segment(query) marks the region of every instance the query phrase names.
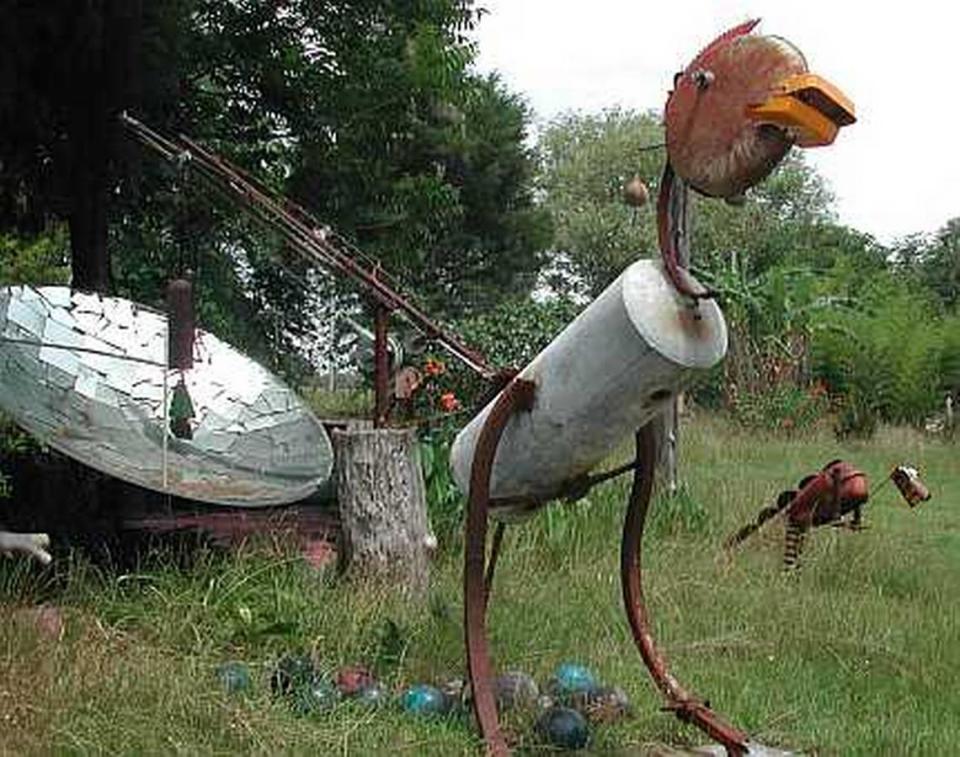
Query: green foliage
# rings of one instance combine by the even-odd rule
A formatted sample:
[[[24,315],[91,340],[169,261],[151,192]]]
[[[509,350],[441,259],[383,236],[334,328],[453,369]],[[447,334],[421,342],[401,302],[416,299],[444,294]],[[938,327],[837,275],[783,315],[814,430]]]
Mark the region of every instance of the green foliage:
[[[831,392],[841,398],[840,432],[869,435],[880,421],[918,425],[941,404],[944,379],[943,366],[956,364],[957,358],[957,340],[952,336],[944,337],[956,329],[957,318],[941,318],[929,293],[885,275],[863,286],[859,308],[835,310],[816,327],[812,349],[814,372],[825,381]]]
[[[429,520],[441,547],[445,548],[452,544],[458,543],[457,535],[462,531],[465,508],[465,498],[454,481],[450,466],[450,452],[451,440],[438,435],[430,435],[422,440],[420,446],[420,456],[424,479]]]
[[[733,417],[747,428],[778,430],[793,434],[807,432],[821,421],[830,410],[828,398],[822,385],[818,384],[808,390],[789,382],[774,385],[766,390],[739,395],[732,407]]]
[[[0,500],[9,499],[12,495],[12,490],[9,469],[6,469],[6,463],[14,457],[37,452],[40,448],[37,442],[4,415],[0,413]]]
[[[368,3],[288,1],[283,4],[186,0],[133,4],[113,0],[76,11],[65,7],[18,8],[7,15],[0,36],[10,64],[0,68],[0,125],[11,138],[0,142],[0,232],[11,226],[34,232],[53,217],[77,219],[78,185],[90,188],[92,227],[109,221],[108,245],[116,294],[156,305],[167,280],[187,269],[194,271],[200,324],[290,376],[305,367],[291,356],[307,341],[319,309],[358,309],[357,290],[307,269],[274,237],[182,173],[122,138],[114,113],[127,108],[162,130],[189,134],[248,170],[269,187],[284,192],[395,271],[431,312],[451,317],[487,307],[507,295],[530,291],[550,229],[533,202],[531,151],[524,145],[529,114],[521,100],[494,78],[477,76],[469,69],[476,51],[471,32],[483,11],[462,0],[380,0]],[[101,123],[95,153],[80,155],[77,125]]]
[[[663,142],[663,132],[658,120],[653,114],[613,109],[596,115],[566,114],[552,121],[541,135],[538,146],[541,164],[540,184],[544,195],[543,205],[551,215],[555,228],[550,284],[558,292],[596,296],[634,259],[653,254],[657,248],[653,196],[647,208],[632,209],[623,202],[624,186],[635,176],[639,176],[652,192],[658,182],[664,159],[664,151],[643,149]]]
[[[687,486],[681,484],[674,493],[663,491],[659,492],[650,506],[646,531],[654,538],[667,538],[672,536],[704,534],[708,531],[710,520],[709,513],[700,499],[691,492]]]
[[[456,329],[466,343],[472,345],[495,367],[521,369],[544,348],[575,318],[581,306],[563,297],[540,301],[525,297],[511,299],[484,313],[473,316],[456,324]],[[461,366],[451,362],[450,388],[467,405],[485,396],[489,391],[489,384]]]
[[[39,284],[48,285],[65,284],[69,280],[68,247],[65,231],[62,227],[56,227],[50,232],[30,237],[0,232],[0,285],[21,284]]]
[[[475,316],[458,324],[458,330],[469,343],[475,345],[494,365],[521,368],[540,351],[575,318],[580,309],[579,305],[567,299],[550,299],[541,301],[525,298],[505,302],[490,312]]]
[[[895,263],[904,274],[911,276],[923,286],[936,294],[944,306],[953,309],[960,301],[960,218],[952,218],[936,234],[929,236],[918,234],[903,239],[895,247],[893,253]]]

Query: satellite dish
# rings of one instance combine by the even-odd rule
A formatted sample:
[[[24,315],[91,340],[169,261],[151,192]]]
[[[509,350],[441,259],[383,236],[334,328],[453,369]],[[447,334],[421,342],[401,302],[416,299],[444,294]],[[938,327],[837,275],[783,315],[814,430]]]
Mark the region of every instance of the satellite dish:
[[[264,368],[206,331],[196,330],[193,368],[183,371],[166,368],[167,317],[162,313],[123,299],[71,291],[68,287],[0,287],[0,408],[43,443],[91,467],[137,485],[177,496],[216,504],[254,507],[289,503],[310,495],[328,480],[332,466],[332,446],[322,426],[294,392]],[[170,402],[181,378],[192,403],[191,438],[179,438],[170,432]]]

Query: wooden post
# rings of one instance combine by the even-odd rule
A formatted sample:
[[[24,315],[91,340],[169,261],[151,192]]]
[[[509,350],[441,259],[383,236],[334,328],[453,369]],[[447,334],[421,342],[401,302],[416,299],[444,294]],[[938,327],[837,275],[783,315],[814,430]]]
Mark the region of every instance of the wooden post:
[[[374,377],[375,395],[374,426],[379,429],[386,425],[391,400],[389,384],[389,363],[387,335],[389,316],[389,311],[383,304],[378,302],[375,306]]]
[[[413,595],[422,595],[429,581],[429,556],[436,545],[427,517],[424,484],[414,429],[361,429],[334,430],[333,439],[336,455],[336,480],[342,532],[341,560],[345,572],[351,576],[386,580],[397,583]]]
[[[677,464],[678,456],[679,406],[681,394],[677,394],[666,406],[661,415],[651,422],[653,433],[657,441],[658,458],[657,463],[657,477],[659,486],[668,493],[672,495],[678,491],[678,473]]]

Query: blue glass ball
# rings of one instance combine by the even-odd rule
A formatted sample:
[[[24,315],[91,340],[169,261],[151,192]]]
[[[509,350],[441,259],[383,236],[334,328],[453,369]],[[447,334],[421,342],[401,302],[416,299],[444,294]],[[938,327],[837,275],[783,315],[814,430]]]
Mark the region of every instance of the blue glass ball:
[[[450,707],[447,698],[438,688],[424,684],[419,684],[407,689],[402,696],[401,703],[404,710],[411,713],[421,715],[438,715],[446,713]]]
[[[578,664],[568,662],[560,665],[555,672],[553,682],[556,693],[562,696],[591,690],[599,686],[596,677],[588,668]]]
[[[583,716],[575,710],[564,707],[552,707],[542,714],[538,720],[536,726],[538,733],[551,745],[559,748],[572,750],[584,748],[588,743],[590,734],[587,722]]]
[[[227,693],[233,694],[246,691],[250,689],[252,680],[250,672],[247,666],[243,663],[234,661],[225,663],[217,667],[216,674],[221,684]]]

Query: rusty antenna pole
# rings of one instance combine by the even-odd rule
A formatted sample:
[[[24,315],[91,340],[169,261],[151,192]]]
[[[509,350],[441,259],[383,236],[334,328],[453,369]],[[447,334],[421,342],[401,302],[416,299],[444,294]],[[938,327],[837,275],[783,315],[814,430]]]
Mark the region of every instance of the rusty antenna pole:
[[[307,260],[337,274],[345,276],[362,287],[375,301],[381,318],[395,311],[421,333],[438,343],[447,351],[485,379],[494,380],[500,374],[479,352],[465,344],[454,334],[431,318],[410,299],[387,281],[387,277],[377,262],[365,257],[362,252],[330,228],[317,221],[305,209],[265,187],[238,167],[182,134],[172,137],[163,135],[127,113],[120,114],[121,123],[130,135],[169,161],[180,164],[187,161],[197,173],[241,207],[282,234],[291,247]],[[388,399],[380,398],[377,407],[377,415],[388,410]],[[385,392],[389,391],[388,382],[381,378],[379,386]],[[386,359],[386,344],[384,339],[380,347]]]

